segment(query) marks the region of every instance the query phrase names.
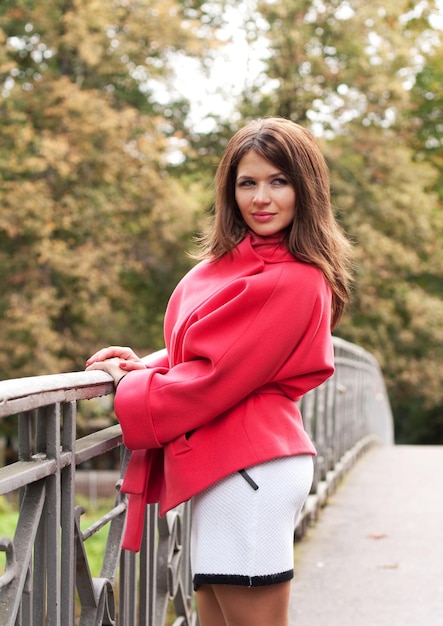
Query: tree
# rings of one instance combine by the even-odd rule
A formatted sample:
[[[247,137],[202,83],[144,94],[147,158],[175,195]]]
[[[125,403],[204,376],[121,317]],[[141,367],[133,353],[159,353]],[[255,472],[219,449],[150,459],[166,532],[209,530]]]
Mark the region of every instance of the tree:
[[[174,123],[187,113],[182,99],[173,100],[171,61],[175,53],[199,56],[207,49],[206,39],[202,39],[198,30],[211,28],[210,16],[202,27],[203,3],[150,0],[108,3],[86,0],[53,0],[43,3],[5,1],[0,8],[0,36],[5,44],[0,53],[1,116],[0,193],[2,208],[0,216],[0,277],[3,289],[0,299],[1,338],[0,375],[5,378],[83,368],[84,358],[101,344],[130,342],[144,350],[162,345],[161,316],[173,285],[190,265],[184,253],[192,233],[198,228],[198,205],[203,193],[195,184],[191,194],[169,171],[170,138],[182,136],[183,121]],[[162,84],[172,95],[162,106],[155,96]]]
[[[424,159],[433,165],[440,174],[436,181],[435,189],[439,195],[440,203],[443,202],[443,71],[443,41],[441,39],[437,45],[429,49],[425,57],[425,62],[423,67],[418,73],[411,91],[412,106],[409,117],[409,141],[416,153],[417,160]]]
[[[389,152],[376,131],[371,144],[369,133],[356,127],[345,142],[330,142],[325,149],[331,168],[335,203],[347,231],[351,233],[356,245],[356,286],[352,310],[339,330],[340,334],[373,352],[378,359],[385,375],[396,421],[397,441],[433,443],[441,434],[428,419],[428,413],[440,403],[442,375],[436,364],[442,361],[443,301],[431,286],[442,270],[441,240],[442,224],[436,196],[427,191],[435,179],[435,171],[427,164],[414,162],[412,151],[395,142],[396,134],[392,132]]]

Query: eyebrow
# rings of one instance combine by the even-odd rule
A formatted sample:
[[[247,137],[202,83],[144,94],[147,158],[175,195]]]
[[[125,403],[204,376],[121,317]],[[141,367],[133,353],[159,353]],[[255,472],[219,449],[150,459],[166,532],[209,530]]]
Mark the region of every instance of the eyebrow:
[[[243,179],[247,180],[256,178],[256,176],[252,174],[242,174],[244,175],[237,176],[236,179],[238,181]],[[287,177],[288,176],[281,171],[282,170],[277,170],[268,176],[267,178],[273,178],[277,176]]]

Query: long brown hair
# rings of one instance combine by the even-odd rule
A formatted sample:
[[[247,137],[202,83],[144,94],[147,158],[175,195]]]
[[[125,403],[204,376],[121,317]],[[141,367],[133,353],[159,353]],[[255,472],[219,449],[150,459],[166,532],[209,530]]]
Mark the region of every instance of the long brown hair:
[[[215,218],[210,231],[201,239],[202,253],[200,257],[216,260],[233,249],[245,236],[248,228],[242,217],[235,199],[235,189],[238,164],[244,155],[252,150],[273,164],[286,176],[295,189],[296,203],[294,220],[285,233],[286,244],[289,251],[297,260],[317,266],[322,271],[332,290],[332,328],[337,325],[350,298],[350,284],[351,246],[334,217],[331,206],[329,173],[325,160],[313,135],[306,129],[284,118],[266,118],[248,123],[230,139],[220,161],[215,178],[216,193],[215,206]]]

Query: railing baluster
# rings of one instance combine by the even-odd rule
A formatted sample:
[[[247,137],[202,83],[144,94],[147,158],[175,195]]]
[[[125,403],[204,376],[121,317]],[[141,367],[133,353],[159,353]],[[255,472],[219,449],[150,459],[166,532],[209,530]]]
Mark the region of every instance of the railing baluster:
[[[142,543],[140,566],[140,599],[139,620],[140,624],[152,624],[163,623],[157,621],[157,589],[158,581],[157,568],[161,571],[162,563],[159,563],[158,554],[158,509],[157,505],[153,505],[147,508],[145,516],[146,521],[145,526],[145,531]]]
[[[61,604],[60,600],[61,572],[61,492],[60,469],[60,403],[50,406],[45,418],[46,424],[46,449],[47,457],[56,461],[56,472],[47,479],[47,496],[46,505],[48,514],[46,519],[47,531],[47,552],[46,556],[47,570],[47,590],[46,625],[51,626],[60,626],[61,622],[60,614]]]
[[[38,525],[34,548],[34,558],[32,567],[33,579],[33,590],[34,606],[32,626],[44,626],[46,614],[46,599],[47,581],[46,574],[47,562],[46,558],[47,552],[47,526],[45,521],[50,513],[48,506],[48,501],[46,498],[48,484],[45,480],[45,497],[43,511],[39,518],[33,522]]]
[[[22,500],[20,511],[20,515],[16,529],[13,542],[16,566],[13,573],[14,575],[12,581],[3,586],[0,577],[0,626],[13,626],[19,611],[23,593],[32,593],[32,587],[29,583],[29,576],[31,569],[33,548],[37,538],[37,530],[44,506],[45,498],[45,486],[42,481],[28,485],[25,495]],[[34,626],[31,620],[28,626]]]
[[[136,626],[137,622],[136,618],[137,610],[137,596],[136,592],[137,584],[137,575],[138,571],[136,555],[130,552],[124,551],[121,556],[120,565],[119,606],[118,610],[119,618],[119,626]],[[149,622],[140,620],[140,624],[149,624]]]
[[[75,497],[75,458],[76,420],[76,401],[71,401],[64,406],[63,415],[62,450],[69,455],[69,463],[61,471],[61,525],[62,529],[61,540],[61,552],[62,556],[61,565],[61,593],[60,600],[63,619],[63,626],[74,626],[75,608],[75,567],[74,519]]]

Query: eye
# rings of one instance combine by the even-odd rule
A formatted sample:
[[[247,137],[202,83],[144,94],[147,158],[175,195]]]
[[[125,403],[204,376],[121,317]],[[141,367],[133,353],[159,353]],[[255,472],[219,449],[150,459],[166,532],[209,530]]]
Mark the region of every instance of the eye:
[[[251,179],[244,179],[237,182],[237,186],[243,188],[251,187],[255,185],[255,182]]]
[[[287,179],[283,177],[276,177],[276,178],[272,180],[272,184],[276,186],[283,186],[289,184]]]

